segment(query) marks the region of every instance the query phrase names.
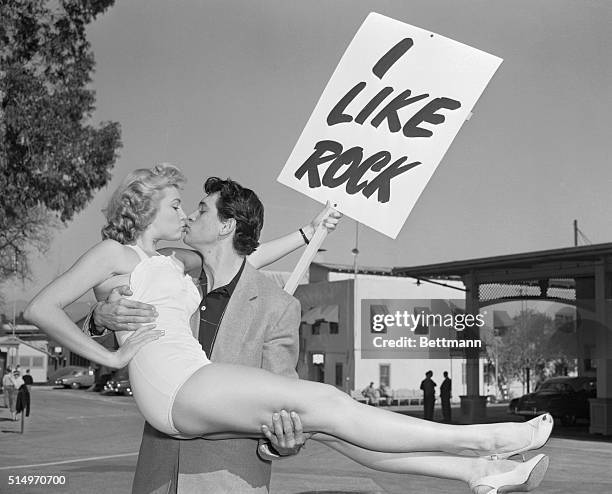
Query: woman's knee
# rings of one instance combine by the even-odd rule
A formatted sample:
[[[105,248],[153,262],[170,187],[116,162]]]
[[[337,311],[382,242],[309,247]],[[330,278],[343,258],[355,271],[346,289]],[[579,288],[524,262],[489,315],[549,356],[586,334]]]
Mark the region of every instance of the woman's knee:
[[[335,406],[343,406],[347,400],[348,396],[347,394],[341,391],[333,385],[320,383],[318,386],[319,390],[318,391],[320,398],[324,403],[331,404]]]

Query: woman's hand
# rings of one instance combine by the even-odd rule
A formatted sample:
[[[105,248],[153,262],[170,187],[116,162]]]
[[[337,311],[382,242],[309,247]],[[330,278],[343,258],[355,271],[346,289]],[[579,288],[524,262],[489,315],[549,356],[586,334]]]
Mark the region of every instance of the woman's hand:
[[[125,367],[140,349],[147,344],[158,339],[165,334],[163,330],[154,330],[146,327],[142,327],[129,336],[118,350],[112,354],[113,358],[110,366],[118,369]]]

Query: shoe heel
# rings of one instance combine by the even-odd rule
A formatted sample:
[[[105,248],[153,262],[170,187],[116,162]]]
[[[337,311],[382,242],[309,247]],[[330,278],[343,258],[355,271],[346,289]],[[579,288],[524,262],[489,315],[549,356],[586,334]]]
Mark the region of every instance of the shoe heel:
[[[514,485],[502,486],[497,488],[497,493],[500,494],[515,492],[530,492],[540,485],[547,471],[549,463],[549,458],[543,454],[542,457],[531,470],[526,481],[521,484]]]
[[[518,463],[514,470],[505,473],[493,475],[479,479],[470,483],[470,487],[473,492],[479,491],[478,487],[487,487],[491,489],[487,491],[487,494],[501,494],[513,492],[527,492],[532,490],[539,486],[543,479],[547,470],[549,463],[549,458],[545,455],[541,454],[524,463]]]

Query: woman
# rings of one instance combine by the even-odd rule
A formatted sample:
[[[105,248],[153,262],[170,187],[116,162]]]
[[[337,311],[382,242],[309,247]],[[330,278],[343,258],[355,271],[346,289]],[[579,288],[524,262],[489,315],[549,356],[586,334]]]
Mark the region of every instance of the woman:
[[[119,368],[128,365],[135,398],[141,412],[150,423],[164,433],[178,437],[260,437],[260,424],[267,422],[275,410],[294,410],[301,417],[306,431],[314,433],[312,439],[326,443],[358,461],[374,468],[462,479],[478,494],[511,488],[531,489],[539,484],[549,462],[543,454],[521,465],[504,459],[515,454],[541,447],[546,441],[552,428],[552,419],[546,415],[524,424],[456,426],[435,424],[362,405],[331,386],[281,377],[260,369],[210,362],[190,330],[189,319],[199,304],[200,296],[191,278],[184,274],[184,265],[173,256],[158,256],[155,246],[159,240],[178,240],[183,232],[186,216],[182,210],[179,189],[184,181],[182,174],[173,166],[160,166],[150,170],[138,170],[129,176],[114,193],[106,213],[108,223],[103,230],[104,240],[85,253],[70,269],[42,290],[26,309],[25,316],[61,343],[86,358],[110,367]],[[154,305],[158,313],[157,325],[161,330],[116,334],[121,346],[117,352],[108,351],[83,333],[70,320],[62,308],[93,287],[100,299],[115,287],[129,282],[134,299]],[[222,222],[218,235],[235,235],[235,221]],[[448,453],[444,455],[406,455],[423,451]],[[457,458],[454,454],[465,454],[480,458]],[[501,459],[487,462],[486,457]]]

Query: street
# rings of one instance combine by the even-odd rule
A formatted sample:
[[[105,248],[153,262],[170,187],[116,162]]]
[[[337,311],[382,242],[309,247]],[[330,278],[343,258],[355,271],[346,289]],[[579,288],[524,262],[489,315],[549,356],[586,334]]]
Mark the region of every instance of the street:
[[[105,494],[130,493],[143,422],[132,397],[101,395],[84,391],[34,387],[32,391],[32,414],[26,419],[24,435],[19,434],[20,422],[10,422],[8,409],[0,408],[0,493],[46,493]],[[272,494],[341,493],[382,493],[386,494],[427,493],[468,493],[467,487],[459,482],[409,475],[391,474],[370,470],[311,440],[298,456],[276,462],[273,469]],[[612,492],[612,477],[609,471],[612,460],[612,442],[601,437],[583,440],[584,434],[572,433],[572,429],[556,428],[551,439],[542,451],[551,457],[549,472],[537,492],[544,494],[561,493],[593,493]],[[41,475],[65,476],[67,485],[61,486],[40,485],[36,486],[8,485],[10,475],[16,476]],[[498,407],[490,411],[503,415],[503,407]]]

